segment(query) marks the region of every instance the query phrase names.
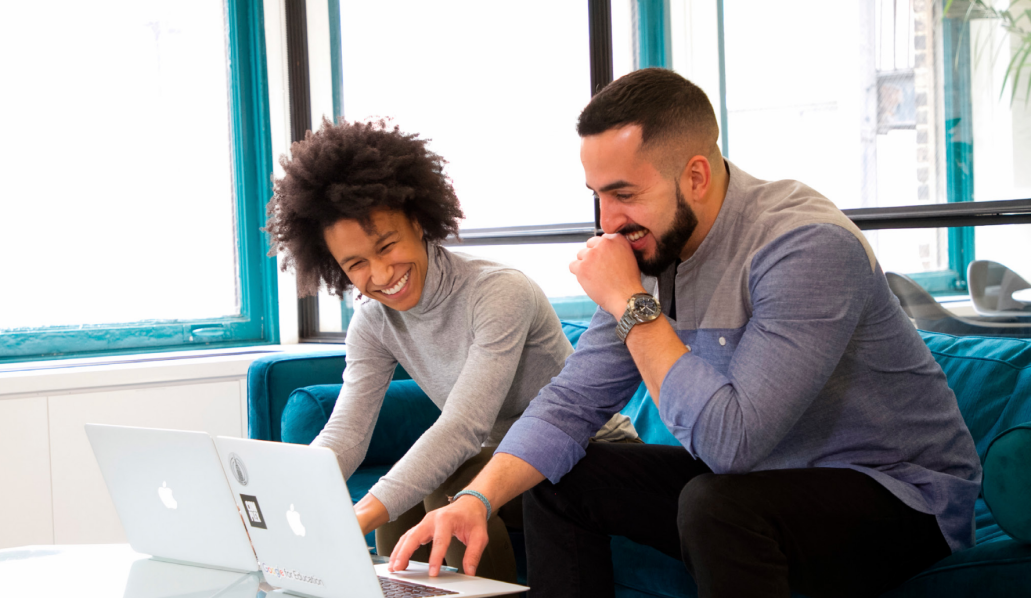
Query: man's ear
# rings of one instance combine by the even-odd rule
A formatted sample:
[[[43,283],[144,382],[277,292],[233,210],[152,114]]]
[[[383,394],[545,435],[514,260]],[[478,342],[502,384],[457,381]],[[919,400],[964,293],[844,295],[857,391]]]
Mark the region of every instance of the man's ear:
[[[701,155],[696,155],[689,159],[682,170],[679,183],[683,194],[695,204],[703,201],[712,183],[712,175],[711,166],[708,159]]]

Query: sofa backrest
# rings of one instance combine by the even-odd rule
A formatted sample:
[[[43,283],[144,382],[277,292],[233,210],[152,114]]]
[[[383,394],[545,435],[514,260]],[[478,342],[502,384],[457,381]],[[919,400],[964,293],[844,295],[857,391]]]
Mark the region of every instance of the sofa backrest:
[[[985,450],[996,435],[1016,425],[1031,421],[1031,340],[994,337],[955,336],[941,333],[920,331],[921,336],[944,371],[950,387],[956,395],[961,413],[973,437],[979,455],[983,462]]]
[[[999,433],[1016,425],[1031,421],[1031,340],[988,337],[961,337],[940,333],[920,331],[921,336],[944,371],[982,460],[989,442]],[[248,373],[249,437],[282,441],[281,419],[291,393],[300,388],[325,384],[330,386],[320,389],[309,408],[298,411],[305,414],[289,441],[309,442],[328,419],[345,364],[345,355],[341,352],[310,354],[301,359],[289,353],[265,357],[255,361]],[[676,445],[677,441],[661,422],[653,401],[643,384],[622,412],[631,419],[643,440],[648,443]],[[417,410],[417,427],[431,425],[439,412],[412,382],[405,386],[393,390],[405,398],[407,408]],[[563,331],[575,348],[587,325],[587,321],[562,321]],[[403,450],[409,436],[419,431],[405,425],[387,445]],[[388,453],[368,455],[375,461],[389,463],[395,449],[388,449]],[[399,367],[394,381],[411,378]],[[389,425],[374,434],[384,435]]]
[[[281,418],[291,393],[296,389],[312,385],[340,383],[346,361],[344,347],[337,350],[302,354],[287,352],[262,357],[252,362],[248,370],[247,381],[248,413],[248,438],[281,441]],[[411,379],[399,365],[394,374],[394,380]]]

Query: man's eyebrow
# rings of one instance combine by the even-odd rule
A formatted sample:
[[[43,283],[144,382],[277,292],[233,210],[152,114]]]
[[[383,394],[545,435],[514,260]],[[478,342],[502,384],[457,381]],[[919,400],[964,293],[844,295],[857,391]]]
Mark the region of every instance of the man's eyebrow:
[[[633,187],[633,184],[624,180],[618,180],[608,184],[599,189],[597,192],[601,193],[613,191],[618,189],[622,189],[628,187]],[[593,191],[589,185],[586,186]]]
[[[397,232],[392,230],[385,232],[376,238],[374,245],[378,246],[380,244],[385,240],[391,236],[397,234]],[[347,263],[355,259],[357,259],[361,256],[348,256],[342,259],[338,262],[342,267]]]

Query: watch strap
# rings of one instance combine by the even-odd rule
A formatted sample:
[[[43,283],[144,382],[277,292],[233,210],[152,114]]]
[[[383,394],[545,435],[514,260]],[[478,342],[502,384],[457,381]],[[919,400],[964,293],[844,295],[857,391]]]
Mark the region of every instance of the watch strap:
[[[661,305],[657,298],[648,293],[636,293],[628,299],[627,306],[623,315],[617,323],[616,332],[617,337],[625,344],[627,336],[632,328],[639,323],[649,322],[658,318],[661,313]],[[639,312],[635,306],[635,300],[639,297],[646,298],[654,302],[657,308],[655,313],[647,316]]]

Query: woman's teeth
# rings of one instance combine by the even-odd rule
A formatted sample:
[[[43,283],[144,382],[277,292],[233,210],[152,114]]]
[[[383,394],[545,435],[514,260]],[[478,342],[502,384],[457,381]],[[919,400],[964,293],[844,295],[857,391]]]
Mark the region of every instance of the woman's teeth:
[[[647,234],[647,230],[640,230],[630,234],[624,236],[629,242],[633,242],[641,238]]]
[[[408,273],[407,271],[404,276],[391,288],[382,290],[381,292],[386,295],[392,295],[397,293],[404,287],[410,276],[410,269]]]

